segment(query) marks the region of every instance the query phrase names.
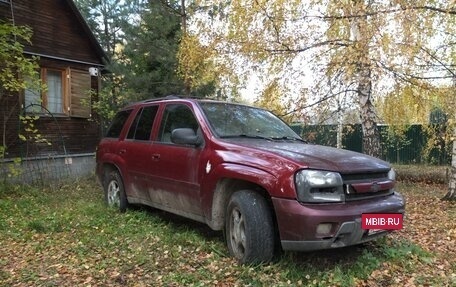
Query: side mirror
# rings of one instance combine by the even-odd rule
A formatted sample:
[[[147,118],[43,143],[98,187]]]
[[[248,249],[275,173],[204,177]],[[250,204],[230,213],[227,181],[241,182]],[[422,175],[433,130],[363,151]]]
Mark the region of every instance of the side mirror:
[[[197,146],[201,145],[202,142],[200,137],[196,134],[194,130],[190,128],[177,128],[179,129],[174,129],[171,134],[171,141],[176,144],[180,144],[187,145]]]

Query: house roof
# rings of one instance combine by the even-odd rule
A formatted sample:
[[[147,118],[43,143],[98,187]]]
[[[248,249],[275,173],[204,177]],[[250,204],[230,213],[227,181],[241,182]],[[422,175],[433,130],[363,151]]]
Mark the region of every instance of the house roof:
[[[45,58],[50,58],[82,63],[98,66],[102,66],[109,62],[109,58],[98,41],[73,0],[43,0],[39,1],[23,0],[6,1],[0,0],[0,21],[10,22],[14,25],[27,26],[33,29],[33,34],[30,43],[25,43],[24,48],[24,53]]]
[[[101,46],[87,23],[77,7],[73,0],[65,0],[66,2],[69,6],[84,30],[93,46],[94,46],[96,52],[100,58],[101,58],[107,63],[109,62],[109,58]]]

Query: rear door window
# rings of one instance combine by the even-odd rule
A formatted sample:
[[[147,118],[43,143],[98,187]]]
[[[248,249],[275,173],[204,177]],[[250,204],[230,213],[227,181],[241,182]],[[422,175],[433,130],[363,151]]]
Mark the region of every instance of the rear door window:
[[[154,106],[149,106],[141,108],[138,112],[128,132],[127,139],[142,140],[146,141],[150,139],[153,123],[158,110],[158,105],[152,105]]]
[[[106,134],[106,137],[113,138],[119,138],[120,135],[123,127],[128,119],[129,115],[131,114],[132,110],[125,110],[117,113],[112,122]]]

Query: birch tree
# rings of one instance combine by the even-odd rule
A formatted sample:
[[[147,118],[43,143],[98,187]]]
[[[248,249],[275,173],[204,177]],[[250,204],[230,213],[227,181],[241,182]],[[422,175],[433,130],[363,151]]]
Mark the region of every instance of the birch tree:
[[[456,103],[456,75],[453,79],[453,89],[452,93],[453,97],[452,106],[453,106],[452,115],[452,122],[453,126],[452,131],[453,131],[452,138],[453,143],[452,150],[452,158],[449,175],[448,193],[445,195],[443,199],[455,201],[456,199],[456,115],[455,111]]]
[[[197,8],[193,10],[193,26],[200,39],[216,50],[217,63],[231,62],[233,75],[250,69],[262,76],[267,87],[267,79],[281,78],[282,97],[293,97],[297,102],[307,102],[290,109],[290,113],[299,111],[301,107],[329,104],[334,96],[347,95],[347,103],[357,104],[363,131],[363,152],[377,157],[381,154],[377,124],[379,120],[376,111],[376,100],[394,91],[413,86],[419,92],[437,88],[455,76],[451,59],[454,55],[456,20],[456,1],[408,0],[314,0],[310,1],[288,0],[234,0],[229,2],[220,0],[194,0]],[[456,167],[453,154],[452,176],[454,180]],[[451,190],[456,184],[450,183]],[[301,84],[304,88],[296,89]],[[453,191],[451,198],[456,196]]]
[[[455,13],[454,2],[419,0],[415,1],[395,0],[384,1],[362,0],[316,0],[312,1],[284,0],[234,0],[230,2],[198,0],[197,16],[193,18],[199,35],[216,43],[212,45],[218,49],[218,56],[224,58],[236,56],[241,59],[240,66],[251,66],[260,67],[260,73],[273,79],[278,78],[270,75],[282,76],[284,85],[295,86],[311,80],[307,88],[302,90],[288,89],[297,100],[318,101],[342,94],[347,94],[353,104],[357,103],[363,130],[363,152],[375,156],[380,156],[379,134],[377,127],[378,119],[375,108],[375,100],[402,85],[413,85],[420,87],[425,83],[440,78],[442,73],[449,69],[449,48],[454,41],[454,17]],[[329,90],[327,86],[328,81],[340,83],[339,90]]]

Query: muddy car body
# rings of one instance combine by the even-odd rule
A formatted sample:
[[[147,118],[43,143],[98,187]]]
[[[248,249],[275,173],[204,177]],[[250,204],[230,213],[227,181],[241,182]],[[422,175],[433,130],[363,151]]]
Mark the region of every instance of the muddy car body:
[[[205,223],[215,230],[225,230],[229,252],[242,263],[270,261],[278,245],[285,250],[305,251],[341,247],[362,243],[386,234],[386,229],[373,232],[361,228],[361,215],[365,213],[404,213],[404,199],[394,188],[395,180],[394,172],[389,164],[381,160],[362,154],[340,149],[306,143],[282,121],[266,110],[243,105],[205,100],[170,98],[139,102],[128,106],[119,111],[106,136],[101,140],[97,152],[97,175],[104,188],[106,202],[124,211],[128,204],[143,204],[170,212]]]

